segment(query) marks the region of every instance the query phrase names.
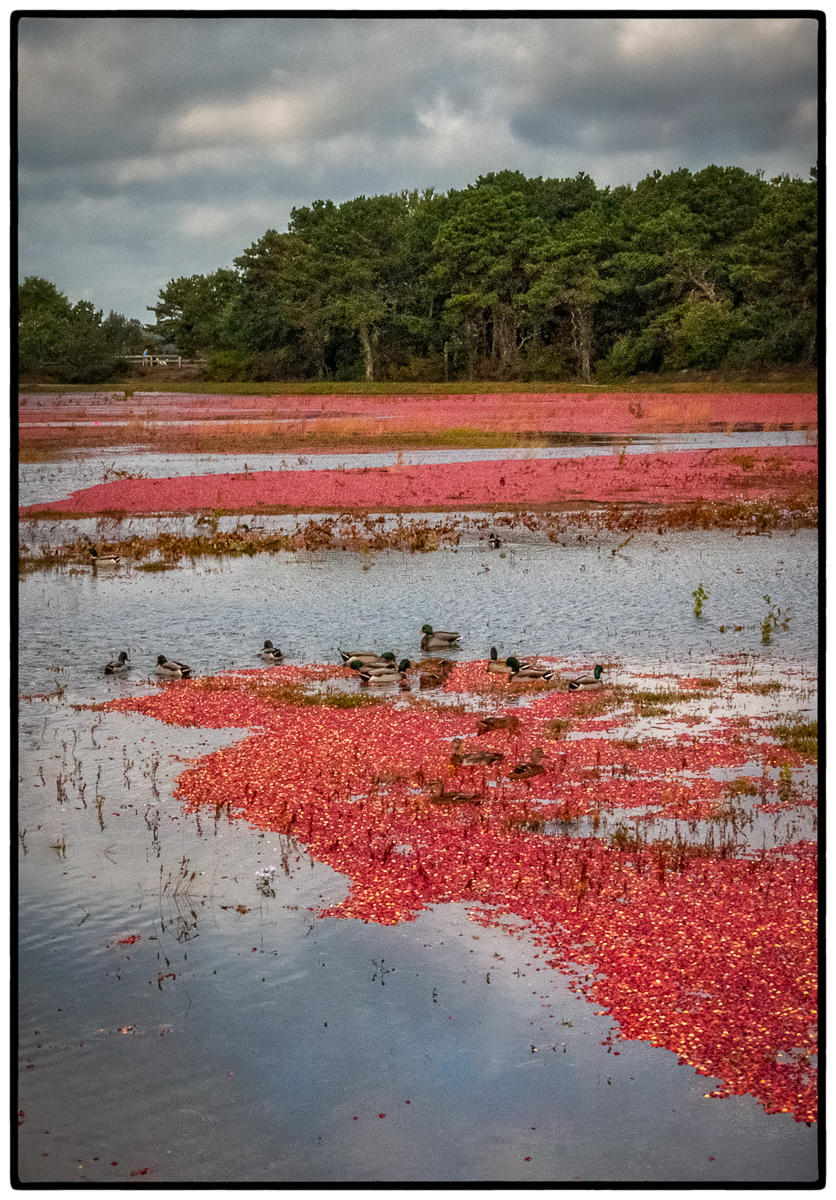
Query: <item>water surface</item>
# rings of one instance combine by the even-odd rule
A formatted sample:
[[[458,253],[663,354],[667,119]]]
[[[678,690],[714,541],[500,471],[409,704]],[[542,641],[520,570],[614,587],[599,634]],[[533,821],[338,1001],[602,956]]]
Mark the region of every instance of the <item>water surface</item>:
[[[20,691],[62,695],[21,702],[18,816],[19,894],[20,1173],[25,1182],[166,1183],[579,1183],[659,1180],[709,1185],[727,1181],[799,1183],[816,1177],[817,1132],[785,1115],[768,1116],[751,1096],[705,1100],[715,1081],[678,1065],[674,1054],[636,1041],[605,1045],[612,1023],[543,964],[523,927],[518,938],[468,921],[465,905],[440,906],[394,928],[315,916],[345,895],[347,879],[309,858],[302,844],[231,820],[225,810],[187,816],[173,795],[175,780],[192,759],[245,737],[244,731],[176,728],[136,715],[95,713],[72,706],[148,689],[157,652],[183,657],[200,673],[256,663],[265,636],[282,645],[288,661],[338,661],[337,646],[352,642],[417,656],[421,623],[462,630],[462,659],[485,655],[488,647],[552,655],[582,667],[603,660],[614,680],[623,672],[710,673],[727,653],[743,653],[739,670],[806,686],[815,704],[816,536],[811,531],[743,539],[718,531],[635,540],[614,556],[610,543],[511,544],[499,554],[477,544],[429,555],[318,553],[197,562],[157,576],[128,569],[109,576],[59,570],[28,575],[20,583]],[[764,592],[793,613],[769,648],[759,642]],[[136,666],[125,680],[102,675],[102,664],[124,647]],[[693,617],[691,593],[700,581],[709,594],[702,619]],[[258,871],[275,866],[271,887],[259,885]],[[779,711],[785,697],[760,700],[764,711]]]

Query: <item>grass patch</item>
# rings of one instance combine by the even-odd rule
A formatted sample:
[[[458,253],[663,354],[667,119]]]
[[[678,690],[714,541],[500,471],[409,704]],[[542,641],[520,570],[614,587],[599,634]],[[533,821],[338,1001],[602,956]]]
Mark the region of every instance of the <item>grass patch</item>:
[[[542,731],[545,736],[554,739],[563,739],[571,728],[572,724],[571,719],[555,718],[545,724]]]
[[[807,757],[818,757],[818,721],[808,721],[801,717],[791,717],[773,726],[772,736],[782,745]]]
[[[450,395],[561,392],[583,394],[594,392],[667,392],[684,394],[703,391],[736,393],[809,392],[818,390],[818,380],[815,371],[771,371],[768,379],[735,378],[729,373],[693,372],[687,381],[678,374],[643,374],[616,381],[582,383],[575,379],[568,380],[423,382],[419,381],[380,382],[327,380],[323,381],[243,381],[221,382],[194,379],[176,380],[161,379],[151,372],[140,379],[136,377],[93,384],[64,384],[46,380],[21,382],[18,390],[23,393],[44,392],[63,394],[122,391],[127,395],[152,389],[160,392],[229,395]]]
[[[778,681],[768,681],[745,684],[740,684],[738,690],[741,692],[762,695],[772,694],[781,690],[784,685]]]
[[[744,777],[741,777],[730,781],[726,784],[725,791],[729,796],[734,797],[744,795],[751,796],[759,794],[759,788],[752,780]]]
[[[607,686],[580,702],[574,710],[573,716],[583,718],[600,716],[612,710],[623,706],[631,697],[631,689],[623,685],[616,684]]]
[[[710,691],[696,690],[672,689],[649,690],[639,689],[632,694],[631,699],[636,715],[645,717],[667,715],[670,711],[670,705],[702,699],[711,694]]]

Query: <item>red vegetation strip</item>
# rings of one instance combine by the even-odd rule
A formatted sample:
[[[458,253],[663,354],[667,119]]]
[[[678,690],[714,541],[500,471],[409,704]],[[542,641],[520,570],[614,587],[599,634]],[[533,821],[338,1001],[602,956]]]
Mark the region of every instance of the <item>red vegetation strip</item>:
[[[423,428],[480,427],[491,430],[587,433],[625,433],[717,429],[736,425],[807,426],[817,422],[817,393],[518,393],[376,396],[348,395],[306,396],[244,396],[141,392],[128,399],[109,395],[21,395],[19,409],[20,421],[98,420],[135,418],[165,420],[259,419],[306,420],[360,418],[367,420],[384,419]]]
[[[340,470],[258,472],[115,481],[76,491],[67,499],[21,507],[20,516],[53,511],[86,514],[105,512],[181,512],[215,508],[251,512],[267,507],[312,509],[463,507],[487,504],[560,504],[581,501],[622,501],[669,503],[693,500],[748,500],[784,497],[800,487],[814,487],[817,475],[817,448],[795,447],[780,450],[760,449],[737,455],[724,450],[629,455],[622,461],[614,454],[572,459],[511,460]]]
[[[610,1013],[619,1025],[615,1037],[644,1040],[670,1050],[699,1073],[723,1080],[708,1096],[753,1093],[768,1112],[792,1112],[798,1121],[815,1121],[817,1072],[808,1059],[816,1052],[816,849],[808,841],[736,858],[707,844],[690,848],[646,840],[627,847],[607,839],[548,836],[540,832],[544,819],[567,819],[620,804],[665,806],[665,815],[708,816],[721,788],[704,774],[709,768],[786,755],[770,743],[735,744],[723,736],[631,745],[594,738],[551,743],[542,738],[545,713],[557,700],[575,703],[575,695],[544,695],[532,708],[516,707],[522,728],[515,739],[500,731],[475,740],[476,716],[398,709],[386,704],[355,710],[296,706],[265,697],[264,683],[305,679],[305,668],[278,668],[258,675],[228,675],[167,685],[158,695],[114,700],[106,708],[141,712],[173,724],[259,729],[239,744],[208,755],[180,776],[177,792],[189,808],[227,809],[256,827],[295,836],[318,859],[350,879],[348,896],[319,914],[389,924],[412,919],[426,905],[460,901],[473,903],[472,920],[505,928],[504,916],[523,918],[553,967],[573,977],[572,985]],[[451,769],[449,740],[454,734],[506,755],[498,767]],[[541,738],[547,747],[546,773],[525,782],[509,777],[510,766],[528,757]],[[432,803],[427,782],[433,778],[479,796],[475,803]],[[581,981],[574,964],[591,962],[596,970]]]

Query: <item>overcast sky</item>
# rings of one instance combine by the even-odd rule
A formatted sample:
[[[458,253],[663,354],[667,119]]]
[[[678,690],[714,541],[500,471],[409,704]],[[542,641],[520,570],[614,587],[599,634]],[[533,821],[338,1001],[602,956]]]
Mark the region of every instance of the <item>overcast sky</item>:
[[[600,186],[636,182],[651,171],[720,164],[806,177],[817,156],[817,25],[804,18],[505,18],[125,17],[24,18],[19,25],[19,247],[21,276],[36,274],[51,280],[74,301],[81,298],[143,320],[168,279],[227,266],[270,227],[284,231],[293,205],[430,186],[440,190],[467,185],[483,173],[510,168],[532,175],[567,177],[586,170]]]

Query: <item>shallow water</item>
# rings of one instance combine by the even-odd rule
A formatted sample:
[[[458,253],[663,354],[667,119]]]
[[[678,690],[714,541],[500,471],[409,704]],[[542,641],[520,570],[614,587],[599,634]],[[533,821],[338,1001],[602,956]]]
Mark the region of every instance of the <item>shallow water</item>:
[[[613,658],[667,672],[675,660],[690,674],[710,655],[749,652],[768,662],[788,654],[812,661],[816,652],[817,567],[815,530],[742,539],[727,531],[678,533],[659,538],[638,538],[614,556],[617,535],[591,543],[510,543],[499,553],[477,542],[420,556],[391,551],[370,554],[334,551],[263,554],[250,558],[206,559],[155,575],[127,568],[97,575],[88,569],[39,572],[20,581],[20,687],[27,692],[47,691],[53,665],[60,664],[73,694],[99,693],[101,665],[125,648],[139,676],[151,669],[159,652],[186,661],[201,674],[252,663],[255,652],[269,637],[291,662],[338,661],[338,646],[363,647],[413,657],[419,653],[421,625],[463,630],[461,657],[486,657],[491,644],[501,653],[556,655],[582,667]],[[766,596],[791,615],[788,630],[776,632],[772,647],[760,643]],[[694,618],[691,594],[700,582],[709,594],[701,618]]]
[[[73,491],[104,482],[117,471],[154,478],[179,477],[184,475],[268,471],[368,468],[394,465],[399,459],[397,452],[264,454],[164,454],[127,446],[102,452],[79,454],[68,460],[18,464],[19,505],[25,505],[61,499]],[[400,461],[408,465],[524,459],[578,458],[624,451],[629,454],[663,451],[797,446],[809,444],[809,435],[803,431],[764,431],[758,432],[669,434],[590,438],[589,443],[536,448],[404,450]]]
[[[724,654],[746,652],[739,670],[811,688],[803,704],[813,704],[817,588],[815,532],[742,539],[720,531],[636,540],[614,557],[608,544],[512,545],[501,556],[477,545],[429,555],[322,553],[204,561],[161,574],[40,571],[20,583],[20,691],[28,694],[65,689],[60,699],[24,701],[20,718],[19,805],[20,1173],[25,1182],[403,1182],[583,1183],[592,1181],[801,1182],[816,1177],[817,1132],[785,1115],[767,1116],[751,1096],[705,1100],[715,1081],[678,1065],[674,1054],[636,1041],[604,1046],[612,1024],[541,960],[523,928],[518,938],[468,922],[466,906],[443,906],[393,928],[316,917],[315,910],[344,896],[348,882],[288,839],[259,832],[221,813],[186,816],[171,791],[189,759],[240,740],[244,732],[173,728],[144,717],[74,710],[71,706],[147,689],[156,652],[182,657],[199,672],[259,664],[256,653],[266,636],[281,645],[288,661],[338,661],[337,646],[358,642],[415,656],[423,622],[463,630],[461,658],[481,657],[491,645],[583,666],[605,660],[611,679],[621,671],[711,674]],[[768,648],[759,641],[764,592],[793,615]],[[136,666],[125,680],[102,675],[102,664],[124,647]],[[693,617],[691,593],[700,581],[709,594],[702,619]],[[260,891],[256,871],[274,865],[273,896]],[[786,698],[757,698],[761,711],[779,711]],[[735,620],[744,630],[721,635],[718,626]]]

